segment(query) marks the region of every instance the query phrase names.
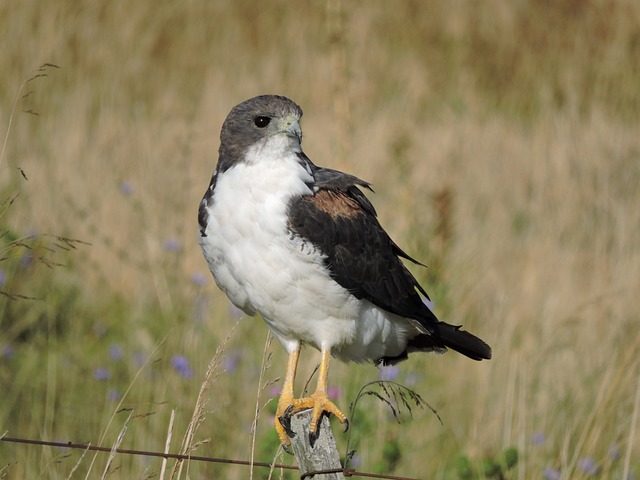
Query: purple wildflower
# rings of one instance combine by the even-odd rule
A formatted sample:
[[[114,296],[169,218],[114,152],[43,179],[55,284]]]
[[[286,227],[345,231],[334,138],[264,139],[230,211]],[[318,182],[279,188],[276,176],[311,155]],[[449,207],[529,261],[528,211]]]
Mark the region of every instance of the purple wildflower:
[[[544,478],[547,480],[560,480],[561,476],[561,472],[558,470],[550,467],[546,467],[543,472]]]
[[[13,359],[15,356],[15,350],[13,346],[6,344],[8,345],[3,345],[1,349],[0,350],[0,356],[9,360]]]
[[[615,461],[619,460],[621,456],[621,452],[620,447],[616,444],[612,444],[609,449],[608,454],[609,454],[609,458],[613,461]]]
[[[588,475],[593,476],[597,475],[601,469],[591,457],[585,457],[578,460],[577,464],[578,468]]]
[[[351,467],[355,468],[360,467],[362,463],[362,459],[360,455],[358,453],[354,453],[350,460],[349,465]]]
[[[231,350],[228,355],[224,355],[222,359],[222,366],[225,372],[230,374],[234,373],[237,369],[239,364],[241,356],[239,350]]]
[[[399,367],[394,365],[390,366],[380,367],[380,379],[384,381],[393,381],[399,376],[400,372]]]
[[[133,360],[135,364],[139,367],[143,366],[146,360],[145,354],[142,352],[137,352],[133,354]]]
[[[113,343],[109,347],[109,357],[114,361],[122,359],[124,355],[124,351],[122,347],[118,344]]]
[[[331,386],[327,388],[327,394],[329,398],[334,400],[338,398],[341,394],[341,391],[339,387]]]
[[[189,378],[193,377],[194,373],[190,367],[188,359],[180,355],[176,355],[171,358],[171,363],[174,369],[184,378]]]
[[[546,435],[542,432],[539,431],[534,433],[532,437],[532,441],[534,445],[539,446],[543,445],[546,441]]]
[[[7,275],[5,271],[1,269],[0,270],[0,286],[5,284],[7,279]]]
[[[107,398],[111,401],[115,401],[113,402],[120,400],[121,396],[120,392],[116,389],[110,389],[107,393]]]
[[[93,375],[96,380],[101,381],[105,381],[109,379],[111,375],[108,369],[101,367],[99,367],[94,370]]]
[[[164,249],[169,252],[179,252],[182,248],[181,242],[178,239],[174,238],[167,238],[164,243]]]
[[[24,268],[26,268],[30,266],[33,262],[34,258],[34,256],[30,254],[26,254],[21,257],[20,262],[20,266]]]
[[[282,391],[282,390],[281,386],[277,385],[272,385],[269,390],[268,393],[270,397],[276,397],[280,395]]]
[[[124,181],[120,183],[119,188],[120,192],[125,196],[130,196],[134,193],[135,189],[134,185],[130,182],[128,181]]]
[[[201,272],[195,272],[191,274],[191,282],[196,286],[201,287],[205,285],[208,277]]]

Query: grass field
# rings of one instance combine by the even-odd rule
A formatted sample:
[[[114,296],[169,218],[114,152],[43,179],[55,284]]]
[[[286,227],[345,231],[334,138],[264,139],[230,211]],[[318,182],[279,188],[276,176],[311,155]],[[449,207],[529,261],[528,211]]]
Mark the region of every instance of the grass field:
[[[416,409],[397,423],[383,403],[369,396],[359,400],[352,425],[353,464],[358,470],[433,479],[511,478],[523,479],[640,478],[640,80],[640,3],[626,0],[421,1],[282,1],[88,2],[0,2],[0,132],[3,143],[0,178],[0,436],[162,451],[172,424],[171,451],[213,457],[293,463],[294,459],[280,453],[271,421],[286,357],[259,318],[242,318],[215,287],[197,243],[196,210],[217,160],[219,127],[232,106],[259,93],[287,94],[303,107],[304,150],[316,164],[344,169],[373,183],[376,193],[372,198],[382,222],[405,250],[431,268],[411,268],[435,301],[437,315],[450,323],[463,325],[493,346],[494,359],[479,364],[456,354],[415,356],[392,370],[332,362],[330,382],[337,404],[346,410],[364,384],[385,377],[412,388],[439,413]],[[174,461],[163,467],[161,459],[0,442],[0,478],[17,479],[169,478]],[[172,478],[269,478],[269,470],[191,461]],[[298,392],[320,358],[317,351],[305,350]],[[504,451],[517,452],[517,465],[506,468]],[[335,424],[340,450],[345,452],[347,439]],[[291,473],[274,471],[272,478],[297,478]]]

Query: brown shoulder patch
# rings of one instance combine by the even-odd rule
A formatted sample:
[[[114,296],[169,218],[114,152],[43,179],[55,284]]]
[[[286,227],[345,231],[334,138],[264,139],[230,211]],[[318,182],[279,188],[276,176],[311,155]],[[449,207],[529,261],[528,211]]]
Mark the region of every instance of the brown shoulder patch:
[[[321,190],[308,199],[318,210],[329,214],[329,215],[334,218],[338,216],[349,217],[364,213],[360,205],[353,199],[341,193],[325,190]]]

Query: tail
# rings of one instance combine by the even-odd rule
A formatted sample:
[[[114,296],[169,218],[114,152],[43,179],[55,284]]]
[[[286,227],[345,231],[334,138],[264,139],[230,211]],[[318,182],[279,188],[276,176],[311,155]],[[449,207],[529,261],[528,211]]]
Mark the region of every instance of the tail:
[[[455,326],[440,321],[435,327],[435,329],[441,340],[443,345],[456,351],[472,359],[477,360],[490,359],[492,356],[492,351],[490,346],[482,340],[474,335],[461,329],[461,326]]]
[[[468,332],[461,330],[461,326],[455,326],[439,321],[435,321],[430,327],[432,333],[421,333],[409,340],[405,351],[398,355],[392,357],[386,356],[375,360],[375,364],[389,365],[393,365],[407,359],[410,352],[424,352],[433,351],[443,353],[448,347],[474,360],[490,359],[492,355],[491,347],[479,338]]]

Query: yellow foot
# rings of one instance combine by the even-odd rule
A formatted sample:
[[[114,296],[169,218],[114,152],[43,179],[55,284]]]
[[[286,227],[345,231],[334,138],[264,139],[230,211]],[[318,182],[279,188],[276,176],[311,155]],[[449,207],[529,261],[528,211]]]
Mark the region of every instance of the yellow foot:
[[[311,444],[313,444],[317,438],[319,424],[324,412],[335,415],[341,423],[345,425],[345,432],[349,425],[346,415],[330,400],[325,392],[316,392],[310,396],[298,399],[294,399],[290,402],[283,402],[288,404],[282,412],[280,402],[276,413],[275,427],[284,449],[289,452],[290,440],[295,434],[291,429],[291,416],[301,411],[308,409],[313,409],[312,416],[309,428]]]
[[[293,407],[295,401],[292,395],[283,392],[280,396],[275,414],[274,425],[282,446],[287,453],[292,454],[290,437],[295,435],[290,428],[290,415],[285,414]]]

